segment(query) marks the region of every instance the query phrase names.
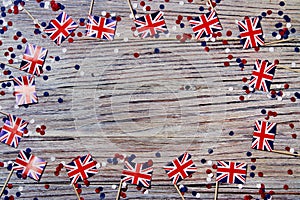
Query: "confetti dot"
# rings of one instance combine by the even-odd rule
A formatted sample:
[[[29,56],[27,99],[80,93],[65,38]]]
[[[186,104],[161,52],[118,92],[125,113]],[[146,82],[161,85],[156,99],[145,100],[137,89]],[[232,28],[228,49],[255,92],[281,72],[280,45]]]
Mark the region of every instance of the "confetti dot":
[[[208,153],[211,154],[213,153],[213,149],[208,149]]]
[[[229,133],[230,136],[233,136],[234,134],[233,130],[232,132],[231,130]]]
[[[58,103],[63,103],[63,99],[62,98],[58,98]]]

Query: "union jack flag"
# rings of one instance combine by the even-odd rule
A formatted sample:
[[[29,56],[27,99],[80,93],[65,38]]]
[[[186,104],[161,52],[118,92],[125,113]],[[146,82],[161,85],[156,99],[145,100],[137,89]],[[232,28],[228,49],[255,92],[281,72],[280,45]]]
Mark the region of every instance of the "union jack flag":
[[[271,63],[266,60],[264,60],[262,61],[257,59],[255,63],[254,68],[252,72],[252,75],[249,82],[249,86],[256,89],[266,92],[269,92],[272,81],[273,78],[275,73],[276,65]]]
[[[140,186],[148,188],[151,186],[151,182],[153,170],[153,168],[148,166],[147,163],[138,163],[130,162],[126,161],[122,172],[121,181]]]
[[[179,157],[175,159],[171,162],[167,164],[167,165],[163,167],[165,170],[168,176],[171,180],[173,184],[176,184],[182,180],[188,177],[197,171],[197,169],[192,159],[191,158],[192,156],[186,152]]]
[[[66,165],[65,166],[67,173],[70,179],[72,184],[74,184],[80,181],[83,181],[89,178],[98,173],[98,170],[96,166],[97,162],[93,160],[92,156],[89,154],[86,155],[81,157],[78,157],[73,160],[73,161]]]
[[[34,75],[40,76],[47,54],[48,50],[39,46],[31,44],[28,43],[25,49],[25,52],[24,52],[22,61],[20,67],[20,69]]]
[[[259,150],[263,150],[270,151],[274,150],[274,146],[273,144],[275,139],[276,129],[277,124],[276,123],[272,123],[270,122],[257,120],[255,123],[251,148]]]
[[[15,148],[17,148],[20,141],[23,136],[24,131],[26,128],[28,124],[29,123],[13,115],[9,114],[8,116],[8,120],[6,120],[1,130],[0,135],[0,140],[1,142],[6,144]]]
[[[75,31],[78,26],[74,20],[68,15],[64,12],[61,12],[56,19],[52,19],[44,31],[50,38],[52,40],[58,45],[59,45],[74,31]]]
[[[217,164],[217,174],[216,181],[219,182],[233,184],[233,183],[238,184],[244,184],[246,181],[247,164],[245,163],[232,162],[218,161]]]
[[[198,40],[203,37],[206,37],[213,33],[217,32],[222,30],[222,27],[215,11],[214,10],[210,12],[202,15],[200,17],[196,17],[188,22],[190,23],[190,24],[195,35],[195,38]]]
[[[26,105],[31,104],[38,103],[38,98],[36,93],[35,82],[34,76],[22,76],[13,79],[14,83],[14,92],[16,99],[17,105],[21,106],[22,105]]]
[[[240,32],[240,41],[242,45],[243,43],[243,48],[245,49],[258,47],[264,45],[264,41],[262,28],[260,23],[260,19],[257,17],[253,18],[246,19],[243,21],[238,21],[238,24]]]
[[[16,159],[14,164],[13,169],[17,171],[17,173],[21,173],[21,174],[31,178],[37,181],[39,181],[44,171],[47,164],[48,163],[44,160],[35,156],[32,154],[28,153],[25,151],[20,151],[17,158]]]
[[[88,16],[88,20],[86,28],[86,36],[97,38],[104,40],[113,40],[114,38],[116,26],[116,20],[104,17],[93,16],[89,15],[91,16]]]
[[[134,20],[135,26],[136,24],[136,29],[138,33],[138,35],[142,38],[152,37],[159,34],[160,33],[166,33],[168,32],[167,27],[165,21],[163,17],[164,13],[160,11],[140,17]]]

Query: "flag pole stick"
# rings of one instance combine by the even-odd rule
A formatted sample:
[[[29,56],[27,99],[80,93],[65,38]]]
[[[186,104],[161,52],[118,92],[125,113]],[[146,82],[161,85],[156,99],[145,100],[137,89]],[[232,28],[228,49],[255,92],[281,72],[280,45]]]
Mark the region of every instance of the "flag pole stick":
[[[27,14],[34,22],[34,23],[38,24],[39,28],[42,28],[41,24],[37,21],[39,20],[36,20],[28,10],[24,7],[23,8],[23,9]]]
[[[89,11],[89,15],[92,15],[93,8],[94,4],[94,0],[91,0],[90,8]]]
[[[80,200],[80,194],[79,196],[76,186],[75,188],[75,184],[72,184],[74,190],[76,194],[78,200]]]
[[[182,199],[183,200],[185,200],[184,196],[183,196],[178,187],[175,183],[174,186],[176,189],[178,193]]]
[[[275,150],[270,151],[276,153],[280,154],[293,156],[300,157],[300,154],[296,154],[288,152]]]
[[[119,200],[120,199],[120,195],[122,186],[122,180],[120,180],[120,185],[119,183],[118,191],[117,195],[116,200]]]
[[[13,79],[8,79],[4,80],[0,80],[0,83],[6,82],[13,81]]]
[[[131,2],[131,0],[127,0],[131,13],[133,17],[134,20],[135,18],[135,17],[133,9]]]
[[[1,111],[0,109],[0,114],[2,114],[8,116],[9,114]]]
[[[220,182],[216,181],[216,185],[215,189],[214,200],[217,200],[218,198],[218,193],[219,183]]]
[[[295,40],[295,38],[288,38],[290,39],[279,40],[265,43],[264,46],[267,46],[272,44],[276,44],[289,41]]]
[[[8,183],[14,171],[14,169],[11,169],[11,170],[2,188],[0,194],[0,198],[1,198],[4,191],[6,187],[6,186]]]
[[[280,65],[277,65],[277,68],[285,69],[289,71],[296,72],[300,73],[300,70],[296,69],[293,69],[289,67]]]
[[[18,68],[18,67],[7,63],[1,62],[0,63],[10,67],[16,69],[20,70],[20,68]]]
[[[208,2],[212,10],[214,10],[213,4],[212,4],[211,0],[208,0]]]

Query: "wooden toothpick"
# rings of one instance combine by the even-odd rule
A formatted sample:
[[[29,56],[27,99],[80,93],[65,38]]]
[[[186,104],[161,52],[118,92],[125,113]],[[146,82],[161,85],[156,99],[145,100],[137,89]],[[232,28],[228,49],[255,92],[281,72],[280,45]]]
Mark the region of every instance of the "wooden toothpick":
[[[78,192],[76,186],[75,188],[75,184],[72,184],[73,187],[76,194],[78,200],[80,200],[80,196]]]
[[[268,45],[281,43],[294,40],[297,38],[288,38],[290,39],[279,40],[265,43],[264,46],[268,46]]]
[[[212,10],[214,10],[213,4],[212,4],[211,0],[208,0],[208,2]]]
[[[29,11],[24,7],[23,8],[23,9],[27,14],[33,21],[35,24],[38,24],[39,28],[42,29],[42,27],[40,23],[39,23],[37,19],[35,19]]]
[[[89,11],[89,15],[92,15],[93,8],[94,4],[94,0],[91,0],[90,8]]]
[[[289,71],[300,73],[300,70],[298,69],[293,69],[287,66],[277,65],[277,68],[285,69]]]
[[[133,17],[134,20],[135,18],[135,16],[131,2],[131,0],[127,0],[131,13]]]
[[[9,114],[2,111],[0,111],[0,114],[7,116],[9,115]]]
[[[219,183],[220,182],[216,181],[216,185],[215,189],[214,200],[217,200],[218,198],[218,193]]]
[[[293,156],[300,157],[300,154],[296,154],[284,151],[273,150],[270,152],[272,152],[285,155]]]
[[[174,186],[176,189],[178,193],[182,199],[183,200],[185,200],[184,196],[183,196],[178,187],[175,183]]]
[[[123,183],[121,179],[118,189],[118,192],[116,198],[116,200],[119,200],[120,199],[120,195],[122,186],[122,182]]]
[[[0,198],[1,198],[6,187],[6,186],[8,183],[14,171],[14,169],[12,168],[3,186],[0,192]]]
[[[0,63],[10,67],[16,69],[20,70],[20,68],[16,66],[12,65],[8,63],[0,62]]]
[[[13,79],[7,79],[5,80],[0,80],[0,83],[13,81]]]

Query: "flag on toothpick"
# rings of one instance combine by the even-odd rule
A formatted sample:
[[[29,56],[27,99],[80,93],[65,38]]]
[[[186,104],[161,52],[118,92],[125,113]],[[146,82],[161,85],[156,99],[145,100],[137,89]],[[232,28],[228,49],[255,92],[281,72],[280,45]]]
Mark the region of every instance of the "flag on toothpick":
[[[276,123],[272,123],[270,122],[257,120],[255,123],[251,148],[259,150],[272,151],[274,150],[274,143],[276,131],[277,124]]]
[[[2,127],[0,134],[0,141],[12,147],[17,148],[20,141],[23,136],[25,130],[28,124],[29,123],[13,115],[9,114],[7,119]]]
[[[42,73],[42,69],[47,55],[48,50],[47,49],[40,46],[35,45],[31,44],[28,43],[26,46],[22,61],[20,67],[20,69],[33,75],[41,76],[39,75]]]
[[[199,39],[203,37],[207,37],[212,34],[218,32],[222,30],[222,27],[215,11],[216,10],[212,10],[211,12],[204,14],[200,15],[200,17],[196,17],[189,21],[190,24],[195,35],[195,39],[199,40]]]
[[[35,86],[35,81],[34,76],[20,76],[22,77],[13,78],[14,86],[14,92],[16,99],[16,101],[17,105],[21,106],[22,105],[27,105],[31,104],[38,103],[38,99]]]
[[[138,35],[142,38],[153,37],[160,34],[161,33],[168,33],[167,27],[165,21],[163,17],[164,13],[160,11],[157,11],[157,12],[140,17],[135,19],[134,22],[136,26],[136,31],[137,29]]]
[[[44,171],[47,164],[47,162],[43,159],[37,157],[32,154],[28,153],[25,151],[20,151],[17,157],[13,166],[13,170],[17,171],[17,173],[21,173],[23,177],[24,176],[29,177],[37,181],[39,181]]]
[[[91,154],[87,154],[87,155],[80,157],[75,158],[73,161],[68,164],[65,165],[66,170],[68,175],[70,179],[72,184],[74,184],[80,181],[82,181],[86,180],[94,175],[98,173],[99,169],[98,171],[96,164],[98,163],[92,158]]]
[[[165,170],[168,176],[174,185],[181,181],[182,180],[190,176],[197,171],[197,170],[196,166],[191,158],[192,156],[186,152],[166,165],[166,166],[163,167]]]
[[[100,39],[103,40],[113,40],[114,38],[116,27],[116,25],[117,21],[110,18],[102,17],[95,16],[89,15],[86,27],[86,36],[87,36]]]
[[[64,12],[61,12],[56,19],[52,19],[48,25],[44,30],[44,31],[50,38],[52,40],[58,45],[59,45],[73,32],[77,29],[78,25],[71,17]]]
[[[217,175],[216,180],[217,182],[233,184],[245,184],[246,180],[247,165],[246,163],[232,162],[218,161],[217,164]]]
[[[125,161],[124,168],[122,172],[121,181],[122,183],[125,182],[143,187],[149,188],[151,185],[151,181],[153,172],[153,168],[147,165],[149,164],[145,163],[135,163],[131,161]]]
[[[260,19],[259,17],[256,17],[252,18],[247,18],[243,21],[238,21],[238,25],[240,32],[240,41],[242,45],[243,43],[243,48],[245,49],[258,47],[264,45],[264,41],[262,28],[260,23]]]
[[[265,92],[269,92],[270,91],[270,87],[274,76],[275,75],[276,65],[275,63],[270,63],[269,61],[265,60],[261,60],[257,59],[255,63],[249,83],[249,87],[251,87]]]

